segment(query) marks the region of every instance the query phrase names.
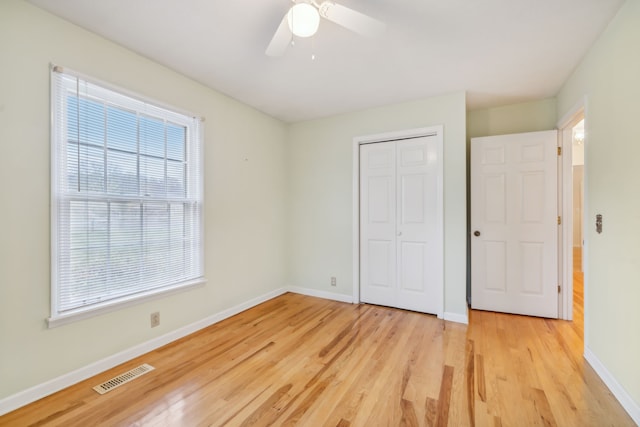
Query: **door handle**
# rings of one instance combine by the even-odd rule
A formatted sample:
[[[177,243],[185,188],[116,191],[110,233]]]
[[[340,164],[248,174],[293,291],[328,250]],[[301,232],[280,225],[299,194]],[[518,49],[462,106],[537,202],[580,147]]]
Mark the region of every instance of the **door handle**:
[[[480,231],[476,230],[473,234],[477,237],[481,235]]]

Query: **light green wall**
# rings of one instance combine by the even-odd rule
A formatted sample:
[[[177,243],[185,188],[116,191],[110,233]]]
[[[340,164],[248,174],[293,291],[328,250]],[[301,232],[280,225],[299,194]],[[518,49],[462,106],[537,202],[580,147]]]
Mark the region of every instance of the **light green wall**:
[[[290,214],[289,233],[290,285],[349,295],[353,293],[352,228],[353,137],[442,124],[444,128],[444,139],[445,297],[445,312],[466,316],[466,275],[466,208],[465,93],[455,93],[448,95],[294,124],[290,126],[288,147]],[[337,276],[337,287],[330,287],[330,276]]]
[[[491,108],[472,110],[467,113],[467,138],[490,136],[517,133],[531,132],[555,129],[557,119],[556,108],[556,101],[554,97],[542,100]]]
[[[586,260],[585,323],[587,328],[586,345],[633,398],[636,406],[640,407],[640,245],[640,199],[638,187],[640,180],[640,150],[638,122],[640,115],[640,0],[628,0],[557,95],[559,118],[571,110],[583,96],[587,97],[586,113],[585,198],[587,215],[586,234],[588,252]],[[603,233],[597,234],[593,225],[597,213],[603,214]]]
[[[286,283],[285,231],[285,153],[286,125],[82,29],[21,1],[1,0],[0,6],[0,146],[3,161],[0,170],[0,385],[0,399],[88,364],[281,287]],[[62,65],[205,117],[205,266],[208,283],[204,286],[175,295],[48,330],[44,321],[49,315],[50,252],[49,201],[50,178],[49,155],[49,62]],[[160,310],[162,323],[159,328],[149,329],[149,313]]]

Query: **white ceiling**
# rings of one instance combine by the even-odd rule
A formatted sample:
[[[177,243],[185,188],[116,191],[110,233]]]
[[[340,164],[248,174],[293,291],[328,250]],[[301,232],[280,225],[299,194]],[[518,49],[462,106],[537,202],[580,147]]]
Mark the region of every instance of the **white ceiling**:
[[[554,96],[588,49],[622,4],[621,0],[337,0],[342,4],[387,23],[386,35],[375,39],[364,38],[323,19],[318,34],[308,39],[301,39],[280,58],[269,58],[263,53],[292,0],[28,0],[32,3],[286,122],[293,122],[465,90],[468,109],[502,105]]]

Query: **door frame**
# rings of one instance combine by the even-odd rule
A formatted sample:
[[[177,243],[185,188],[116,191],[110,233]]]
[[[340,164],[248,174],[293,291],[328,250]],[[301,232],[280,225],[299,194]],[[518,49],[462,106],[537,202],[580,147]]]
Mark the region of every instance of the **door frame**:
[[[353,303],[360,304],[360,184],[360,145],[390,141],[432,136],[436,136],[439,157],[438,162],[438,180],[436,200],[439,206],[438,213],[439,232],[438,237],[438,244],[442,249],[439,253],[439,258],[436,262],[441,268],[442,286],[438,287],[438,303],[437,318],[444,318],[444,200],[443,191],[444,187],[443,130],[442,124],[428,127],[410,129],[377,134],[354,137],[352,142],[353,158],[352,176],[353,194],[352,238],[353,270]]]
[[[572,156],[572,129],[581,119],[585,119],[585,148],[587,144],[588,133],[587,106],[587,97],[583,96],[572,108],[567,111],[557,123],[559,145],[562,149],[561,173],[558,175],[561,180],[559,193],[562,219],[561,229],[560,250],[561,257],[559,261],[561,288],[561,300],[559,306],[559,319],[573,321],[573,179]],[[586,346],[587,328],[587,290],[588,264],[583,261],[584,287],[584,341]],[[587,225],[588,200],[588,194],[585,190],[583,201],[582,223]],[[588,249],[588,234],[583,232],[583,260],[587,259]],[[588,187],[587,159],[585,154],[583,187]]]

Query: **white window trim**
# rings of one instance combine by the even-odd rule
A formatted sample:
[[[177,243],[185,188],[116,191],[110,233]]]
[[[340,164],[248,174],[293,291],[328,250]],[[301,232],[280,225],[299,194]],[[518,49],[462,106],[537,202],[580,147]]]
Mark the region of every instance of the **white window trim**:
[[[57,299],[58,291],[57,251],[58,233],[58,213],[56,195],[58,180],[56,158],[53,152],[56,145],[55,124],[56,98],[53,94],[54,90],[54,83],[53,78],[54,72],[62,72],[147,104],[165,109],[180,115],[196,118],[204,123],[205,119],[185,111],[100,80],[54,64],[50,64],[50,83],[51,91],[50,104],[51,153],[50,157],[51,167],[50,213],[51,239],[51,293],[50,297],[51,309],[51,316],[45,319],[48,327],[52,328],[100,315],[161,298],[205,285],[207,282],[203,264],[203,275],[197,279],[173,285],[145,291],[111,300],[61,312],[58,309]],[[204,264],[204,220],[205,214],[204,191],[204,128],[200,125],[199,140],[200,155],[198,161],[198,167],[200,171],[199,195],[201,203],[200,228],[201,242],[199,249],[200,262]]]

